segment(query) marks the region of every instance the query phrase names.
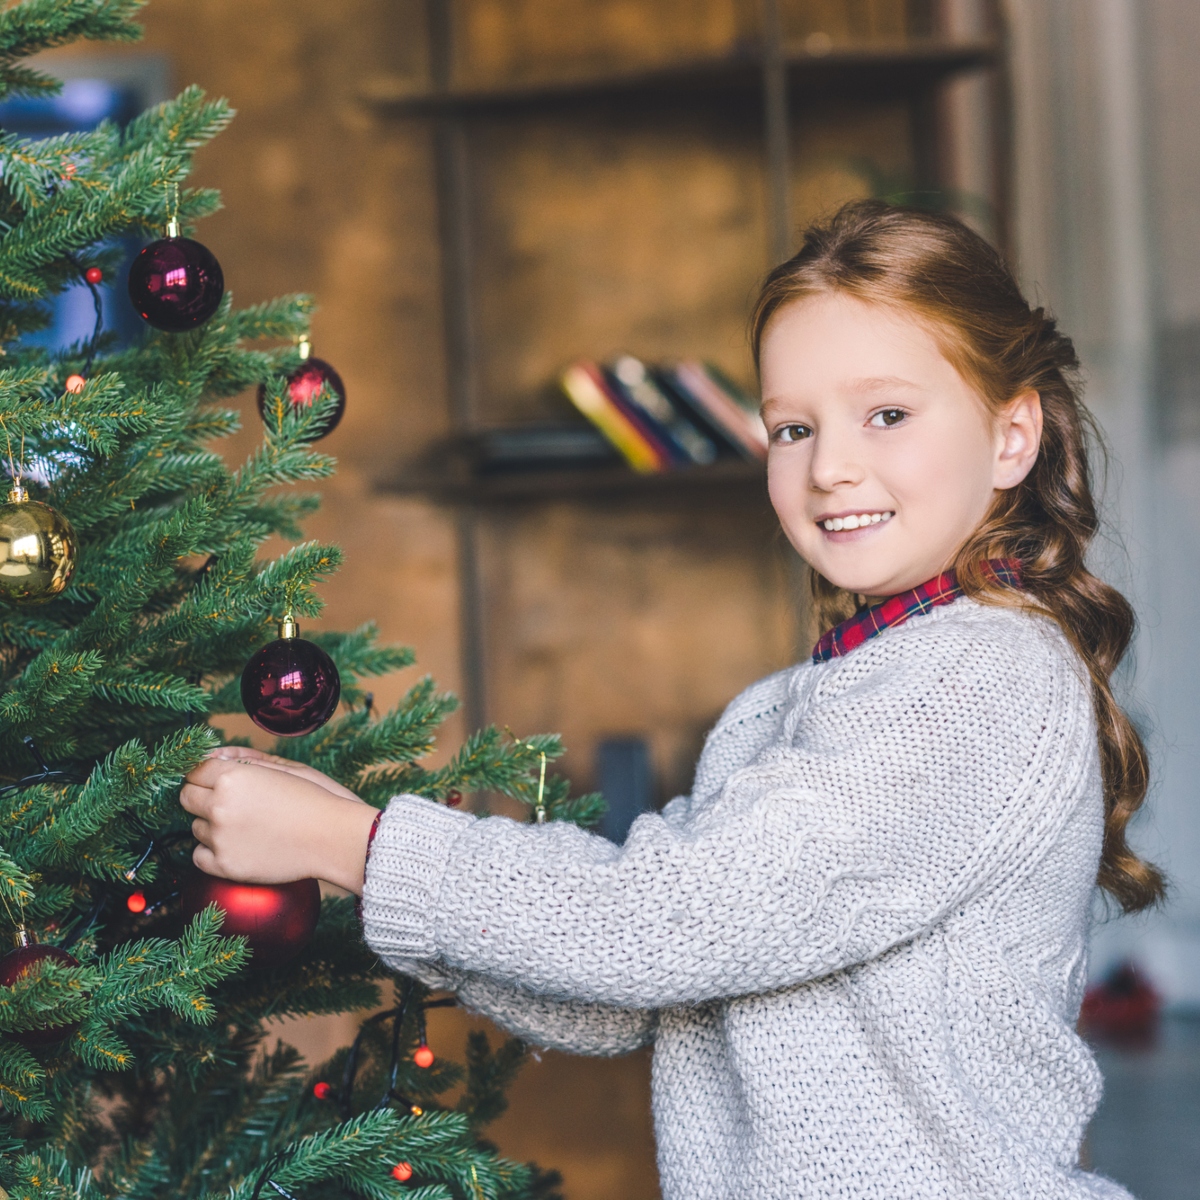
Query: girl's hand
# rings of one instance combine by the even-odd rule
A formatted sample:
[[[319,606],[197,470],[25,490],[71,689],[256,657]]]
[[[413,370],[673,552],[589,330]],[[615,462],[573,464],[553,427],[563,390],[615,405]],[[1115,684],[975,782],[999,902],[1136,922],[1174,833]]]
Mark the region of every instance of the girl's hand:
[[[301,770],[285,770],[276,762],[208,758],[189,774],[181,792],[181,805],[196,817],[191,830],[199,843],[192,857],[199,870],[239,882],[276,884],[314,876],[361,895],[363,884],[367,839],[377,811],[340,787],[336,794],[314,779],[333,784],[315,770],[309,779]]]
[[[271,754],[251,747],[222,746],[208,753],[208,758],[272,767],[311,781],[336,795],[358,803],[365,803],[351,791],[313,767]]]

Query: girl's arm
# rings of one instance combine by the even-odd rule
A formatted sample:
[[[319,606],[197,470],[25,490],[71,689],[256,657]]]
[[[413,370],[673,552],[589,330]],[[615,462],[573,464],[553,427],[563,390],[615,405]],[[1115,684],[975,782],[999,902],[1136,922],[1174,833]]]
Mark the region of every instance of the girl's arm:
[[[640,1010],[772,990],[869,960],[932,927],[957,906],[1031,868],[1081,797],[1101,794],[1088,683],[1061,635],[1037,618],[975,607],[900,628],[805,677],[820,697],[792,710],[770,745],[682,823],[647,814],[637,820],[623,848],[567,824],[521,825],[504,818],[476,818],[409,795],[394,798],[380,823],[362,895],[368,940],[383,958],[435,961],[539,995]],[[199,815],[197,861],[203,868],[246,881],[279,881],[309,874],[358,887],[372,811],[299,780],[261,766],[209,761],[190,776],[182,801]],[[1063,886],[1091,891],[1095,870]]]
[[[564,1050],[576,1054],[606,1056],[626,1054],[654,1038],[654,1013],[646,1009],[617,1008],[574,1001],[554,1001],[488,978],[425,961],[396,959],[387,964],[431,987],[453,991],[466,1007],[482,1014],[517,1037],[552,1050]],[[326,837],[318,871],[324,877],[337,876],[344,886],[358,880],[360,893],[366,842],[376,812],[336,781],[310,767],[253,749],[226,746],[211,756],[215,761],[275,770],[278,775],[260,778],[259,803],[270,803],[278,787],[286,788],[283,801],[303,811],[313,803],[325,814]],[[287,841],[296,821],[282,820],[282,858],[288,857]],[[208,861],[209,847],[198,847],[198,862]],[[332,799],[358,805],[358,810],[328,801]],[[318,788],[312,792],[295,781]]]
[[[780,988],[871,959],[932,927],[955,908],[1030,868],[1082,797],[1099,797],[1094,728],[1087,685],[1060,637],[1031,618],[992,611],[985,620],[936,620],[937,629],[897,630],[816,678],[826,693],[752,765],[733,774],[721,794],[680,829],[653,815],[639,818],[623,848],[567,825],[527,826],[500,818],[478,819],[410,796],[393,799],[379,829],[363,896],[369,942],[384,956],[433,958],[537,993],[636,1008],[683,1004]],[[1063,885],[1086,893],[1095,880],[1082,874]]]
[[[658,1019],[654,1010],[623,1008],[582,1001],[553,999],[483,976],[428,962],[385,958],[391,968],[418,979],[428,987],[453,991],[465,1008],[480,1014],[515,1036],[540,1047],[589,1056],[610,1057],[628,1053],[652,1041]]]

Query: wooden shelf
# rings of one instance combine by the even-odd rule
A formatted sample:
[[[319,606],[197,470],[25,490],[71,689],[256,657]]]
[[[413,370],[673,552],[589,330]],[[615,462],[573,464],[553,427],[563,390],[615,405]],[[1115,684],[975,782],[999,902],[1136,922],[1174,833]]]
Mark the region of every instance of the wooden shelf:
[[[698,59],[593,75],[584,75],[474,89],[414,90],[409,80],[378,79],[363,89],[362,99],[383,111],[400,116],[482,116],[522,110],[554,108],[570,103],[623,98],[639,99],[685,95],[727,95],[734,92],[757,93],[762,87],[763,54],[757,47],[717,58]],[[1000,44],[993,40],[954,42],[926,39],[907,43],[839,47],[817,54],[798,44],[783,49],[789,89],[797,93],[853,91],[859,94],[890,94],[928,87],[958,72],[988,66],[1000,60]]]
[[[442,474],[414,476],[383,485],[383,490],[399,494],[422,495],[442,504],[481,506],[520,502],[591,497],[685,498],[692,502],[708,496],[725,499],[760,496],[767,503],[765,468],[759,463],[731,460],[709,466],[683,468],[659,474],[641,475],[622,465],[576,468],[568,470],[535,470],[466,476],[449,469]]]

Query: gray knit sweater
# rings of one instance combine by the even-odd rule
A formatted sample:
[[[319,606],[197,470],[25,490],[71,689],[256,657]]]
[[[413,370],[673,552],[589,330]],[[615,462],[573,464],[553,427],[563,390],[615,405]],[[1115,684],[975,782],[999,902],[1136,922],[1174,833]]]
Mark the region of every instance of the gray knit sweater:
[[[1098,1069],[1074,1028],[1085,976],[1086,938],[1102,837],[1102,790],[1090,694],[1083,668],[1058,630],[1042,619],[961,599],[880,634],[843,657],[782,671],[750,687],[731,704],[708,737],[691,794],[637,820],[622,848],[568,824],[532,826],[497,817],[481,819],[410,796],[396,796],[385,813],[368,864],[363,906],[367,941],[388,964],[456,991],[464,1003],[534,1044],[608,1056],[653,1042],[654,1111],[664,1200],[909,1200],[1128,1197],[1117,1185],[1078,1169],[1079,1142],[1102,1090]]]

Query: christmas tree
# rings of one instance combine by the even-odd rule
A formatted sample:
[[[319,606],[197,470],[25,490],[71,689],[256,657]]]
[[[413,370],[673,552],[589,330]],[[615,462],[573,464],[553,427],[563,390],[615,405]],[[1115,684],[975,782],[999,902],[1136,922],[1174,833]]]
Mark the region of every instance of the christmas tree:
[[[378,645],[372,628],[297,638],[295,624],[320,613],[316,584],[339,564],[337,547],[301,541],[299,523],[318,501],[287,486],[329,475],[335,463],[313,446],[338,418],[345,397],[336,374],[304,358],[312,302],[300,296],[234,309],[213,255],[185,235],[220,203],[214,191],[185,186],[193,154],[231,120],[230,108],[193,88],[125,125],[37,140],[0,133],[0,446],[13,489],[0,513],[0,936],[16,945],[0,963],[0,1182],[11,1198],[407,1196],[419,1200],[549,1196],[553,1177],[501,1158],[479,1132],[499,1112],[524,1048],[472,1036],[464,1067],[434,1056],[424,1041],[424,1009],[439,1002],[415,981],[389,978],[363,943],[352,897],[315,898],[315,886],[225,890],[192,873],[190,821],[177,802],[182,777],[224,738],[211,722],[248,704],[261,725],[284,733],[274,752],[320,769],[377,807],[402,790],[453,803],[462,793],[499,792],[529,803],[531,819],[596,820],[597,797],[570,797],[567,782],[544,771],[560,749],[556,738],[475,733],[443,768],[420,766],[454,700],[422,679],[392,712],[375,715],[362,681],[410,665],[409,651]],[[0,98],[52,94],[58,85],[22,60],[76,39],[132,41],[141,0],[25,0],[0,12]],[[314,1067],[264,1033],[264,1019],[380,1008],[350,1048]],[[82,285],[93,289],[98,322],[91,337],[59,350],[29,345],[57,292]],[[151,239],[130,272],[130,294],[149,324],[137,344],[123,345],[102,327],[100,287],[126,287],[121,238]],[[211,447],[240,421],[224,401],[259,387],[264,439],[254,456],[232,471]],[[303,677],[308,708],[280,706],[278,688]],[[272,562],[257,557],[263,541],[276,534],[298,543]]]

